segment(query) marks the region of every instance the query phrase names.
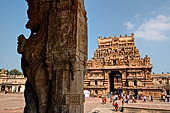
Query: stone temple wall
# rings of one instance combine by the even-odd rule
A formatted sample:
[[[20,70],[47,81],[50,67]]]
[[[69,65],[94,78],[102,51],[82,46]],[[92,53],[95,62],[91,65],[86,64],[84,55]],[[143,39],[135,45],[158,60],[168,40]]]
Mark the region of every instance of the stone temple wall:
[[[130,36],[126,35],[123,37],[121,34],[120,37],[115,36],[113,37],[111,36],[107,38],[106,36],[103,38],[99,37],[98,40],[98,47],[94,53],[94,57],[87,61],[87,72],[84,78],[84,88],[85,90],[89,90],[91,92],[91,96],[102,96],[106,95],[111,92],[122,92],[122,91],[127,94],[136,94],[134,95],[140,94],[158,96],[161,92],[161,88],[155,87],[154,88],[153,81],[151,74],[152,70],[152,65],[150,62],[150,57],[146,55],[144,58],[141,58],[139,51],[139,50],[136,46],[134,41],[135,39],[134,34],[133,32]]]

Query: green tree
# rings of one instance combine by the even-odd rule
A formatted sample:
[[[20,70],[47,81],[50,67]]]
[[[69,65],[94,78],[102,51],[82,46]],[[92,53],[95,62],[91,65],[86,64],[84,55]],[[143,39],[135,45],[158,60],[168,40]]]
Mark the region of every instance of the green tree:
[[[13,69],[9,71],[9,74],[12,75],[22,75],[22,74],[19,70],[15,69]]]
[[[7,69],[7,75],[10,75],[10,73]]]

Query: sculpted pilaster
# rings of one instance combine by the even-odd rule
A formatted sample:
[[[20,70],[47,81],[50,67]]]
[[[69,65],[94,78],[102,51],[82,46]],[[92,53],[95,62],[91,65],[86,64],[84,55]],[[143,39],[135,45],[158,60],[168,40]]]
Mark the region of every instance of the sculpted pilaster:
[[[22,34],[18,38],[18,53],[22,55],[22,59],[21,64],[24,75],[28,78],[26,83],[25,94],[26,105],[23,113],[83,113],[83,104],[84,100],[83,91],[83,78],[85,74],[86,69],[87,51],[87,24],[86,13],[84,7],[84,0],[59,0],[61,1],[53,0],[27,0],[28,6],[28,17],[29,19],[26,25],[27,28],[31,30],[31,33],[27,40]]]

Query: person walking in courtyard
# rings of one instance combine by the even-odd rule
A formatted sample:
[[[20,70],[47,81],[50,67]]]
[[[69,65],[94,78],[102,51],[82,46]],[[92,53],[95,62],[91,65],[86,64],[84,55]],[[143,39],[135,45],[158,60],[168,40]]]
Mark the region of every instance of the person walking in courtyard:
[[[130,98],[128,93],[128,95],[126,97],[126,103],[128,104]]]
[[[151,102],[153,102],[153,97],[151,95]]]
[[[162,96],[164,103],[165,101],[165,95]]]
[[[115,106],[116,113],[118,110],[118,103],[116,101]]]
[[[107,100],[105,95],[104,100],[104,104],[106,104]]]
[[[135,98],[136,97],[132,96],[132,103],[135,103]]]
[[[104,104],[104,97],[102,97],[102,104]]]
[[[149,94],[149,101],[151,101],[151,96]]]
[[[170,96],[168,94],[167,96],[167,102],[169,102],[169,98]]]
[[[115,100],[114,99],[112,104],[113,106],[113,111],[115,111]]]
[[[144,102],[146,102],[146,96],[144,94]]]
[[[108,97],[110,100],[111,103],[112,101],[112,97],[110,92],[108,95]]]
[[[130,98],[130,97],[129,93],[127,96],[128,102]]]
[[[111,93],[109,93],[108,96],[109,99],[111,97]]]
[[[111,103],[113,99],[113,95],[111,94],[110,101]]]
[[[103,97],[102,99],[102,103],[105,104],[106,104],[106,100],[107,102],[106,97]]]

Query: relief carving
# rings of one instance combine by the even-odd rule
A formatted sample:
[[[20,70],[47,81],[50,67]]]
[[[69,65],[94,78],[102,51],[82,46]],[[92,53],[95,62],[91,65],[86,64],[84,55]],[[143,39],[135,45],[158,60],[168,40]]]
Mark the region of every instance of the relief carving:
[[[27,9],[28,17],[28,21],[25,27],[31,30],[31,35],[27,38],[23,35],[18,36],[18,47],[17,49],[18,53],[22,55],[21,61],[21,65],[24,75],[27,79],[25,87],[25,93],[24,93],[26,104],[24,109],[24,113],[69,113],[71,108],[70,105],[73,104],[79,105],[73,109],[78,113],[83,113],[83,105],[80,101],[84,99],[76,95],[82,95],[83,89],[83,85],[79,85],[83,82],[83,77],[85,73],[85,67],[87,56],[86,51],[87,53],[87,48],[83,46],[82,52],[81,54],[76,50],[80,50],[81,44],[80,46],[77,40],[81,41],[83,45],[87,45],[86,15],[82,15],[78,17],[78,9],[82,5],[84,6],[83,2],[76,2],[76,0],[59,0],[61,1],[53,0],[26,0],[28,4],[28,11]],[[84,31],[77,30],[80,29],[79,18],[82,18],[83,22],[85,26],[81,26]],[[66,104],[66,95],[70,96],[69,97],[69,102],[67,106],[62,106]],[[80,13],[85,11],[84,7],[81,7]],[[83,40],[80,34],[86,34]],[[74,97],[73,92],[75,95]]]

